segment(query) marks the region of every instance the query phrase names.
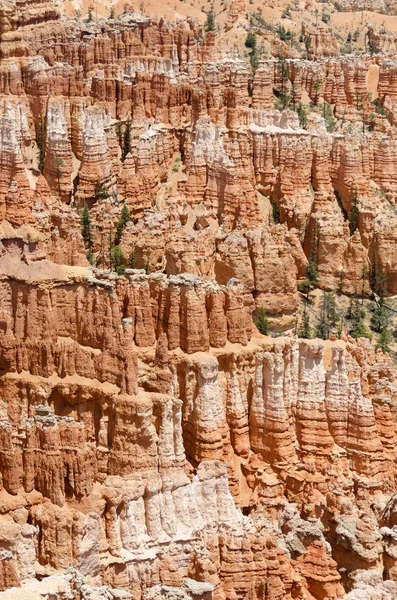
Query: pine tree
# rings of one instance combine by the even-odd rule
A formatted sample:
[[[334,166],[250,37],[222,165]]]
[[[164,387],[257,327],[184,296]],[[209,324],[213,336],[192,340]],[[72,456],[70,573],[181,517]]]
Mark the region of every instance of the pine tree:
[[[94,255],[92,251],[93,250],[88,250],[86,254],[86,257],[88,261],[89,261],[91,265],[95,266],[95,260]]]
[[[387,283],[386,277],[383,274],[379,268],[378,262],[377,251],[377,241],[375,235],[373,240],[372,259],[371,271],[370,280],[370,285],[372,290],[377,294],[384,297],[386,295]]]
[[[41,173],[43,171],[45,154],[45,147],[44,149],[45,141],[45,135],[44,120],[41,114],[38,127],[37,136],[37,144],[39,153],[38,158],[38,168]]]
[[[370,334],[367,329],[363,321],[365,317],[365,311],[361,305],[360,305],[356,296],[351,299],[348,315],[348,319],[350,320],[349,334],[356,339],[362,337],[370,338]]]
[[[301,326],[299,332],[299,337],[305,339],[310,339],[311,337],[311,332],[310,319],[306,304],[305,303],[302,315]]]
[[[132,269],[136,268],[135,267],[135,255],[134,250],[132,250],[128,258],[128,267]]]
[[[90,214],[87,205],[85,205],[82,213],[81,222],[81,231],[85,247],[92,252],[93,244],[92,230],[92,226]]]
[[[371,327],[375,332],[380,333],[382,332],[384,328],[389,326],[390,318],[390,312],[388,308],[385,303],[386,291],[386,281],[384,277],[378,277],[377,286],[377,292],[380,300],[376,302],[374,307],[371,310],[372,313],[371,318]]]
[[[206,32],[215,31],[215,24],[216,26],[215,18],[215,14],[213,5],[212,4],[210,9],[206,14],[207,16],[204,27]]]
[[[359,217],[359,201],[357,191],[355,191],[354,194],[352,202],[352,207],[350,213],[349,219],[349,223],[350,235],[354,234],[358,227]]]
[[[119,120],[115,125],[115,130],[118,140],[120,147],[122,147],[123,141],[122,124]]]
[[[245,43],[246,47],[250,48],[251,49],[250,56],[250,62],[252,69],[253,73],[255,73],[256,69],[257,69],[259,60],[258,58],[258,54],[256,42],[256,35],[252,32],[250,31],[247,35],[246,41]]]
[[[325,340],[329,339],[331,331],[336,325],[339,320],[336,303],[335,294],[332,292],[323,293],[323,300],[320,313],[320,319],[317,328],[317,336]]]
[[[317,222],[315,222],[313,230],[313,235],[311,251],[309,262],[307,270],[307,279],[310,286],[314,286],[318,285],[319,281],[319,277],[317,265],[317,249],[318,241],[317,226]]]
[[[115,17],[115,10],[113,6],[110,11],[110,19],[114,19]]]
[[[90,10],[89,10],[87,18],[87,22],[91,22],[93,19],[92,11]]]
[[[131,221],[131,216],[128,208],[126,204],[124,204],[122,210],[122,211],[117,224],[116,229],[115,246],[119,245],[122,237],[123,232],[128,222]]]
[[[326,305],[326,298],[324,292],[323,296],[323,300],[320,312],[320,318],[317,327],[316,336],[320,338],[325,340],[329,339],[330,326],[329,324]]]
[[[343,294],[343,288],[345,276],[344,270],[342,269],[341,268],[340,275],[338,285],[338,294],[341,295]]]
[[[123,139],[122,161],[124,162],[127,156],[131,151],[131,121],[128,119],[126,123]]]
[[[357,90],[355,95],[356,99],[356,109],[357,111],[361,110],[362,104],[362,99]]]
[[[370,113],[369,118],[369,130],[373,132],[376,126],[376,116],[374,113]]]
[[[319,275],[317,265],[315,261],[314,260],[310,260],[307,271],[307,277],[309,282],[311,286],[314,286],[318,285],[319,281]]]
[[[337,338],[340,339],[342,338],[342,335],[344,327],[344,315],[342,312],[340,319],[338,323],[336,334]]]
[[[331,133],[335,131],[337,124],[337,122],[333,115],[332,109],[328,103],[324,101],[323,110],[323,114],[326,126],[327,132]]]
[[[307,125],[307,113],[305,108],[301,101],[298,105],[297,112],[299,120],[300,128],[305,129]]]
[[[246,40],[245,41],[245,45],[246,47],[251,49],[255,47],[256,45],[256,36],[253,31],[250,30],[247,34]]]
[[[272,213],[273,223],[275,224],[279,224],[280,222],[280,212],[278,203],[276,199],[272,199],[271,202],[272,209]]]
[[[317,78],[313,85],[313,89],[315,93],[314,101],[314,105],[317,106],[318,101],[318,97],[319,91],[321,87],[321,80]]]
[[[257,328],[262,335],[268,335],[268,320],[266,315],[266,311],[264,307],[261,307],[259,311],[258,318],[255,324]]]
[[[299,291],[306,294],[307,298],[309,298],[309,293],[311,288],[317,286],[319,283],[319,276],[317,264],[317,247],[318,243],[317,230],[317,223],[315,222],[313,230],[313,236],[310,256],[306,274],[306,279],[299,287]]]
[[[364,304],[365,290],[365,283],[367,279],[368,275],[366,268],[363,265],[362,274],[362,283],[361,298],[361,302],[362,306]]]
[[[306,55],[306,59],[309,59],[309,52],[311,48],[311,42],[309,37],[305,37],[305,41]]]
[[[290,96],[290,100],[294,111],[296,110],[296,103],[298,96],[296,89],[294,84],[292,84]]]
[[[370,279],[370,284],[372,291],[376,292],[377,291],[378,283],[378,276],[377,253],[377,242],[375,234],[373,239],[372,256],[372,261]]]
[[[95,188],[95,199],[97,200],[101,199],[105,199],[109,197],[109,194],[107,190],[101,183],[98,179]]]
[[[352,51],[352,35],[350,31],[347,37],[347,40],[346,40],[349,45],[349,51],[351,55]]]
[[[288,80],[288,68],[285,60],[282,56],[279,61],[278,67],[281,80],[281,91],[279,92],[281,103],[282,109],[285,109],[289,101],[289,97],[287,96],[286,89],[286,83]]]
[[[60,178],[62,174],[62,170],[61,170],[64,164],[63,160],[59,157],[55,157],[54,162],[55,169],[56,171],[58,186],[58,193],[59,197],[61,195],[60,184]]]
[[[381,349],[384,354],[389,353],[390,353],[389,342],[390,344],[390,337],[389,332],[387,327],[383,327],[381,334],[376,345],[376,349]]]
[[[370,319],[371,327],[376,333],[381,333],[384,328],[388,326],[389,322],[389,312],[384,302],[384,298],[380,298],[379,302],[371,310],[372,314]]]
[[[250,62],[252,69],[252,73],[255,74],[256,70],[258,67],[259,62],[258,53],[256,47],[252,51],[250,57]]]
[[[125,266],[122,263],[124,256],[119,245],[116,245],[111,248],[110,254],[111,262],[111,268],[120,274],[125,270]]]

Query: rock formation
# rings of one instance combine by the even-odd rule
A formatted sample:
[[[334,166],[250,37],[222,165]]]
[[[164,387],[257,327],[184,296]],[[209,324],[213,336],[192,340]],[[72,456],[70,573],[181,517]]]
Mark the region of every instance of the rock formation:
[[[63,600],[372,600],[397,598],[396,418],[397,376],[389,351],[396,350],[391,338],[397,270],[396,90],[393,33],[366,25],[349,44],[368,44],[360,54],[347,51],[336,27],[338,3],[322,3],[321,26],[311,2],[280,8],[278,0],[269,3],[269,15],[236,0],[222,10],[211,6],[205,27],[180,3],[188,16],[173,21],[143,15],[127,4],[120,15],[118,5],[105,19],[90,4],[87,15],[66,15],[73,2],[58,8],[48,0],[6,0],[0,12],[0,599]],[[350,10],[395,10],[388,1],[348,3]]]

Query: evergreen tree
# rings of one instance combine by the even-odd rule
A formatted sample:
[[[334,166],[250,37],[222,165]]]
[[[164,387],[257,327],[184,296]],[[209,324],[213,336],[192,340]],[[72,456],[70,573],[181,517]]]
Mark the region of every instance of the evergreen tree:
[[[266,311],[264,307],[261,307],[259,311],[258,318],[255,324],[257,328],[262,335],[268,335],[268,320],[266,315]]]
[[[342,313],[339,320],[336,334],[338,339],[341,339],[344,327],[344,314]]]
[[[115,17],[115,10],[113,6],[110,11],[110,19],[114,19]]]
[[[372,261],[370,279],[370,284],[372,291],[376,292],[377,291],[378,283],[378,277],[377,254],[377,242],[375,234],[373,239],[372,256]]]
[[[252,37],[249,38],[251,32],[249,32],[247,36],[246,45],[247,47],[251,48],[250,57],[250,62],[252,69],[253,73],[255,73],[256,69],[257,69],[259,60],[256,42],[256,35],[252,33]],[[247,46],[247,41],[251,45]]]
[[[341,269],[340,274],[338,285],[338,294],[341,295],[343,294],[343,289],[345,274],[343,269]]]
[[[213,5],[212,4],[210,9],[206,14],[207,16],[204,27],[206,32],[215,31],[215,24],[216,26],[215,18],[215,14]]]
[[[307,279],[310,285],[314,286],[318,285],[319,281],[319,277],[317,265],[317,249],[318,241],[317,226],[317,222],[315,222],[313,230],[313,235],[311,252],[309,260],[309,263],[307,271]]]
[[[87,18],[87,22],[91,22],[93,19],[92,11],[90,10],[89,10]]]
[[[271,202],[272,209],[272,213],[273,223],[275,224],[279,224],[280,222],[280,212],[278,202],[274,199],[272,199]]]
[[[308,266],[307,273],[307,278],[311,286],[315,286],[318,285],[319,281],[319,277],[317,265],[315,261],[316,260],[311,259]]]
[[[109,251],[108,260],[109,268],[111,271],[112,267],[112,252],[113,244],[112,237],[112,233],[110,230],[109,234],[109,238],[108,253]]]
[[[92,251],[93,250],[88,250],[86,254],[86,257],[88,261],[89,261],[91,265],[95,266],[95,260],[94,255]]]
[[[252,69],[253,74],[255,74],[256,70],[258,67],[259,60],[258,55],[257,49],[255,48],[256,49],[252,51],[250,57],[250,62]]]
[[[323,300],[320,313],[320,317],[319,322],[317,328],[317,336],[325,340],[329,339],[331,331],[336,325],[339,320],[336,303],[335,295],[332,291],[327,293],[323,293]]]
[[[384,302],[384,298],[382,296],[379,301],[371,310],[371,317],[370,321],[371,327],[376,333],[381,333],[385,327],[389,325],[390,318],[389,311]]]
[[[105,199],[109,197],[109,194],[107,190],[101,183],[98,179],[95,188],[95,199],[97,200],[101,199]]]
[[[379,299],[371,309],[371,327],[374,331],[381,334],[384,328],[388,328],[390,320],[390,312],[388,308],[385,303],[386,291],[386,279],[381,276],[377,278],[377,289],[376,289]]]
[[[307,113],[305,108],[301,101],[298,105],[297,112],[299,120],[300,126],[301,128],[305,129],[307,125]]]
[[[115,125],[115,130],[118,140],[120,147],[122,147],[123,141],[122,124],[119,120]]]
[[[377,294],[384,297],[386,294],[387,283],[386,278],[379,269],[377,253],[377,241],[374,235],[372,254],[373,254],[372,259],[370,282],[371,289]]]
[[[362,106],[362,99],[357,90],[356,91],[355,97],[356,101],[356,109],[357,111],[361,110]]]
[[[306,275],[306,279],[303,283],[299,285],[299,291],[306,294],[308,300],[309,296],[309,293],[311,289],[319,284],[319,275],[317,265],[317,246],[318,242],[317,233],[317,223],[315,222],[313,230],[313,235],[311,251],[309,259],[309,263],[307,269]]]
[[[37,136],[37,144],[39,153],[38,158],[38,168],[41,173],[43,171],[45,154],[45,133],[44,120],[41,114],[38,127]]]
[[[306,59],[309,59],[309,52],[311,48],[311,44],[310,39],[309,37],[305,37],[305,41],[306,55]]]
[[[368,276],[365,266],[363,266],[362,273],[362,283],[361,298],[361,302],[362,306],[364,304],[365,290],[365,283]]]
[[[59,197],[61,195],[60,184],[60,178],[62,174],[62,168],[64,164],[63,160],[59,157],[55,157],[54,162],[55,169],[56,171],[58,186],[58,193]]]
[[[198,46],[202,46],[204,41],[204,37],[203,34],[202,29],[199,29],[197,35],[197,44]]]
[[[352,51],[352,35],[350,31],[347,37],[347,40],[346,40],[349,46],[349,52],[351,55]]]
[[[128,258],[128,268],[134,269],[135,267],[135,255],[134,250],[132,250]]]
[[[123,138],[122,160],[124,162],[127,156],[131,151],[131,122],[128,118],[126,125]]]
[[[370,338],[370,334],[367,329],[364,323],[365,311],[361,305],[360,305],[356,296],[354,296],[351,300],[349,308],[348,317],[350,321],[349,333],[352,337],[356,339],[362,337]]]
[[[299,331],[299,337],[305,339],[310,339],[311,337],[311,330],[310,319],[306,304],[305,303],[302,315],[301,324]]]
[[[287,96],[286,87],[286,83],[288,80],[288,68],[285,59],[281,57],[278,64],[279,74],[281,81],[281,90],[278,91],[281,103],[281,109],[285,109],[289,101],[289,97]]]
[[[128,222],[131,221],[131,216],[128,208],[126,204],[124,204],[122,210],[122,211],[117,224],[116,229],[115,246],[119,245],[122,237],[123,232]]]
[[[353,235],[357,229],[358,225],[359,217],[359,201],[357,191],[355,191],[354,194],[352,202],[352,207],[350,213],[349,219],[349,223],[350,235]]]
[[[317,78],[313,85],[313,89],[315,93],[314,101],[313,101],[315,106],[317,106],[318,100],[319,91],[321,87],[321,80]]]
[[[389,353],[390,353],[389,342],[390,344],[390,337],[389,332],[387,327],[383,327],[381,334],[376,345],[376,349],[381,349],[384,354]]]
[[[121,264],[124,259],[124,256],[119,245],[116,245],[111,248],[110,254],[111,262],[111,268],[117,272],[118,274],[122,274],[125,270],[125,266]]]
[[[296,109],[296,103],[298,95],[297,94],[296,89],[294,84],[292,84],[290,96],[290,101],[292,105],[294,112]]]
[[[247,33],[246,41],[245,39],[245,45],[246,47],[251,49],[255,47],[256,45],[256,37],[255,33],[251,30]]]
[[[323,114],[326,126],[327,132],[331,133],[335,131],[337,125],[337,121],[334,117],[331,106],[328,103],[324,101],[323,110]]]
[[[81,222],[81,231],[85,247],[92,252],[93,244],[92,230],[92,226],[90,214],[87,205],[85,205],[82,213]]]

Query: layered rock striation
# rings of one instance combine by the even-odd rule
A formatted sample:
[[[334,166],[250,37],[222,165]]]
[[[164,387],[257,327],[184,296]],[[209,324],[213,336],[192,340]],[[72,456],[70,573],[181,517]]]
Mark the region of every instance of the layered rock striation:
[[[369,27],[362,34],[372,53],[342,55],[332,28],[304,23],[301,42],[287,44],[284,33],[258,15],[248,22],[244,3],[233,2],[225,13],[224,32],[204,30],[191,18],[171,24],[133,12],[127,4],[122,15],[82,20],[63,17],[50,1],[20,1],[0,6],[0,599],[51,600],[323,600],[397,598],[395,477],[397,379],[392,360],[366,338],[352,339],[341,324],[338,340],[299,339],[296,326],[305,288],[314,286],[343,295],[369,297],[383,281],[378,307],[396,289],[395,69],[392,36]],[[270,59],[251,42],[251,63],[230,41],[239,28],[272,49]],[[261,335],[259,318],[279,337]],[[317,281],[307,281],[315,263]]]

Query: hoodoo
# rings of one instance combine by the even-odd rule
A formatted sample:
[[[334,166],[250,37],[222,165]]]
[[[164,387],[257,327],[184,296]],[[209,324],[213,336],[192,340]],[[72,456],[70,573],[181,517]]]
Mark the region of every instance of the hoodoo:
[[[216,0],[205,5],[193,0],[145,0],[138,5],[104,0],[0,0],[0,600],[397,600],[397,2],[393,0]]]

